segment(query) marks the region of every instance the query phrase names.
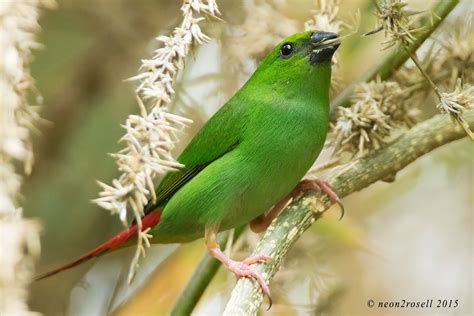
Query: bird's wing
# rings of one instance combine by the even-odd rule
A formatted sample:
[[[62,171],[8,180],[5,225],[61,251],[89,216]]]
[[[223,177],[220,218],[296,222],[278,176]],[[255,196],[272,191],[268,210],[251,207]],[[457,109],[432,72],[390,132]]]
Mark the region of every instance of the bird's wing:
[[[244,120],[244,105],[234,98],[226,103],[204,126],[193,139],[178,158],[177,161],[185,165],[185,167],[176,171],[169,172],[157,187],[156,192],[157,199],[152,203],[150,202],[145,208],[145,214],[150,212],[159,205],[167,200],[183,186],[201,171],[213,162],[236,148],[241,140],[241,127]]]
[[[161,203],[165,201],[178,191],[179,189],[210,164],[218,159],[227,153],[231,151],[238,145],[237,139],[234,144],[230,144],[226,149],[224,149],[219,153],[215,153],[215,156],[208,156],[204,158],[200,159],[199,158],[200,162],[185,164],[185,167],[177,171],[171,172],[164,178],[158,187],[156,191],[156,197],[157,199],[155,205],[159,205]],[[182,161],[178,159],[179,162],[183,163]]]

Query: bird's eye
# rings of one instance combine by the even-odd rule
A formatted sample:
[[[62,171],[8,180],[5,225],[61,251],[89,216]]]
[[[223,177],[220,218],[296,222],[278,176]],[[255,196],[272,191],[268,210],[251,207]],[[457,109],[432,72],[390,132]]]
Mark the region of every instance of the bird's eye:
[[[283,58],[287,58],[292,54],[293,50],[293,45],[290,43],[284,43],[280,49],[280,53]]]

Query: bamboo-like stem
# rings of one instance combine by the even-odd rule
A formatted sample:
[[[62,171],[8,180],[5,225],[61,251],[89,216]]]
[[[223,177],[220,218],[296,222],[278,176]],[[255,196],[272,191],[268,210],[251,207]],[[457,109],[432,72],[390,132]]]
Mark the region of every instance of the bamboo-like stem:
[[[436,148],[455,140],[462,138],[466,135],[460,126],[451,124],[449,115],[442,114],[434,117],[414,127],[404,135],[383,149],[374,152],[363,158],[353,161],[334,170],[326,180],[335,189],[339,196],[343,197],[360,190],[388,176],[393,175],[418,158]],[[299,198],[292,202],[272,224],[254,251],[254,255],[266,255],[273,258],[266,263],[256,265],[255,269],[260,272],[268,282],[278,270],[283,259],[291,247],[305,230],[331,206],[329,199],[322,193],[318,191],[307,191]],[[224,315],[256,315],[263,299],[259,284],[247,278],[241,278],[234,289],[225,310]],[[474,125],[474,110],[465,111],[465,119],[472,128]]]
[[[444,0],[439,2],[432,10],[432,14],[435,18],[433,19],[426,15],[419,24],[424,27],[419,32],[414,41],[407,45],[407,50],[395,50],[384,59],[378,66],[371,69],[360,77],[359,79],[342,91],[332,103],[331,106],[331,120],[334,121],[337,115],[337,109],[339,106],[344,107],[348,107],[350,104],[350,98],[352,95],[357,84],[364,82],[368,82],[379,77],[383,80],[388,78],[410,58],[410,54],[416,51],[441,23],[460,1],[458,0]]]

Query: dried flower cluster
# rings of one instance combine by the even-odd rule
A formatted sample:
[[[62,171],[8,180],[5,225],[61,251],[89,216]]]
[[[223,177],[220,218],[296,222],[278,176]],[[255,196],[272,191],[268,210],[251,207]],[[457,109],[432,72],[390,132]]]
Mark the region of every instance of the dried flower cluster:
[[[462,114],[465,110],[474,106],[474,36],[472,30],[474,22],[474,14],[471,13],[461,20],[456,21],[447,27],[445,34],[441,34],[441,37],[438,42],[441,47],[436,54],[436,62],[432,62],[431,72],[428,72],[435,81],[439,80],[444,89],[455,90],[450,93],[443,93],[438,108],[444,113],[450,113],[457,119],[465,129],[466,127]],[[473,133],[467,128],[468,134]],[[444,79],[442,81],[437,78]]]
[[[442,113],[449,113],[464,129],[469,137],[474,140],[474,133],[470,130],[469,125],[462,116],[463,112],[468,109],[474,107],[474,86],[468,84],[464,86],[459,79],[458,83],[454,91],[450,93],[441,93],[440,102],[437,106]]]
[[[459,80],[455,90],[450,93],[442,93],[443,97],[441,101],[438,105],[438,107],[442,113],[452,113],[459,117],[467,108],[472,108],[474,99],[474,86],[470,85],[462,85],[461,80]]]
[[[125,123],[126,135],[120,140],[125,143],[125,148],[118,153],[113,155],[122,174],[119,178],[112,181],[112,186],[101,183],[103,190],[95,201],[99,205],[115,214],[119,214],[121,221],[127,226],[127,210],[131,210],[140,229],[137,251],[131,266],[128,282],[132,280],[140,255],[144,255],[145,247],[149,245],[147,231],[141,231],[141,219],[144,206],[149,199],[155,200],[153,179],[157,176],[182,167],[173,157],[171,152],[177,141],[176,132],[191,121],[185,118],[169,113],[168,108],[174,93],[173,84],[177,72],[183,68],[186,57],[192,45],[207,42],[210,38],[202,32],[199,23],[204,19],[203,15],[215,16],[219,13],[216,2],[212,0],[185,0],[181,8],[183,19],[180,26],[175,28],[171,36],[160,36],[156,39],[164,45],[156,50],[151,59],[142,60],[141,72],[129,80],[138,81],[136,92],[142,115],[130,115]]]
[[[471,139],[474,140],[474,133],[470,130],[469,126],[463,118],[462,115],[465,110],[473,107],[474,95],[474,58],[474,35],[472,31],[474,16],[472,13],[466,17],[468,18],[456,22],[454,28],[448,28],[449,31],[445,34],[439,42],[441,47],[438,52],[436,60],[433,64],[433,74],[429,74],[430,78],[435,78],[440,77],[444,80],[443,89],[453,92],[439,92],[435,87],[434,89],[439,99],[438,107],[442,113],[449,113],[463,128]]]
[[[472,32],[474,25],[474,12],[461,19],[459,19],[451,25],[446,26],[438,42],[441,47],[436,53],[436,62],[433,62],[433,68],[432,78],[443,74],[448,80],[448,85],[446,88],[454,89],[457,83],[457,78],[462,78],[464,82],[474,84],[474,32]]]
[[[30,137],[30,133],[39,119],[37,112],[28,102],[29,94],[34,91],[34,84],[29,71],[29,66],[32,59],[32,50],[39,46],[35,40],[35,34],[38,30],[39,6],[51,4],[45,1],[35,0],[26,1],[8,0],[2,0],[0,5],[0,161],[0,315],[23,315],[30,314],[26,302],[28,292],[27,288],[34,272],[34,262],[39,253],[39,224],[33,220],[22,219],[22,211],[18,203],[22,178],[21,172],[15,171],[15,162],[23,163],[25,172],[29,174],[33,161],[32,147]],[[41,103],[41,98],[37,95],[37,102]]]
[[[410,126],[414,124],[417,111],[408,104],[406,100],[409,91],[404,89],[397,83],[393,81],[382,81],[378,80],[367,83],[362,83],[356,89],[352,101],[352,106],[348,108],[339,107],[339,113],[338,120],[332,127],[332,131],[329,139],[329,143],[334,149],[334,154],[338,155],[344,152],[348,152],[356,156],[361,156],[369,151],[377,149],[389,141],[392,129],[405,126]]]
[[[310,20],[305,22],[305,30],[320,30],[324,31],[331,32],[338,34],[342,31],[344,24],[342,20],[338,19],[339,7],[342,0],[315,0],[315,8],[313,11],[313,15]]]
[[[406,10],[407,3],[401,0],[374,0],[374,3],[377,7],[377,12],[378,22],[380,25],[373,31],[366,35],[375,33],[381,30],[384,30],[386,38],[389,38],[384,43],[384,49],[391,47],[397,44],[401,44],[405,45],[411,43],[415,38],[413,34],[420,30],[414,26],[414,22],[410,17],[418,12]]]

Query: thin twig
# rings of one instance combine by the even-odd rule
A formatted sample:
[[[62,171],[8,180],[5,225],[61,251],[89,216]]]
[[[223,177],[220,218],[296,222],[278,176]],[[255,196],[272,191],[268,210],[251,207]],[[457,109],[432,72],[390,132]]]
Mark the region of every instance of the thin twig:
[[[334,170],[326,179],[337,192],[339,196],[343,197],[360,190],[388,176],[393,175],[418,158],[436,148],[465,136],[462,127],[451,125],[449,115],[438,115],[417,125],[390,145],[363,158],[353,161]],[[305,230],[331,206],[329,199],[319,191],[308,191],[298,199],[291,203],[273,223],[255,249],[254,254],[271,256],[272,260],[254,267],[261,273],[268,282],[278,270],[283,259],[291,247]],[[241,278],[234,289],[223,315],[256,315],[263,299],[259,284],[247,278]],[[474,110],[465,111],[465,118],[471,127],[474,126]]]

